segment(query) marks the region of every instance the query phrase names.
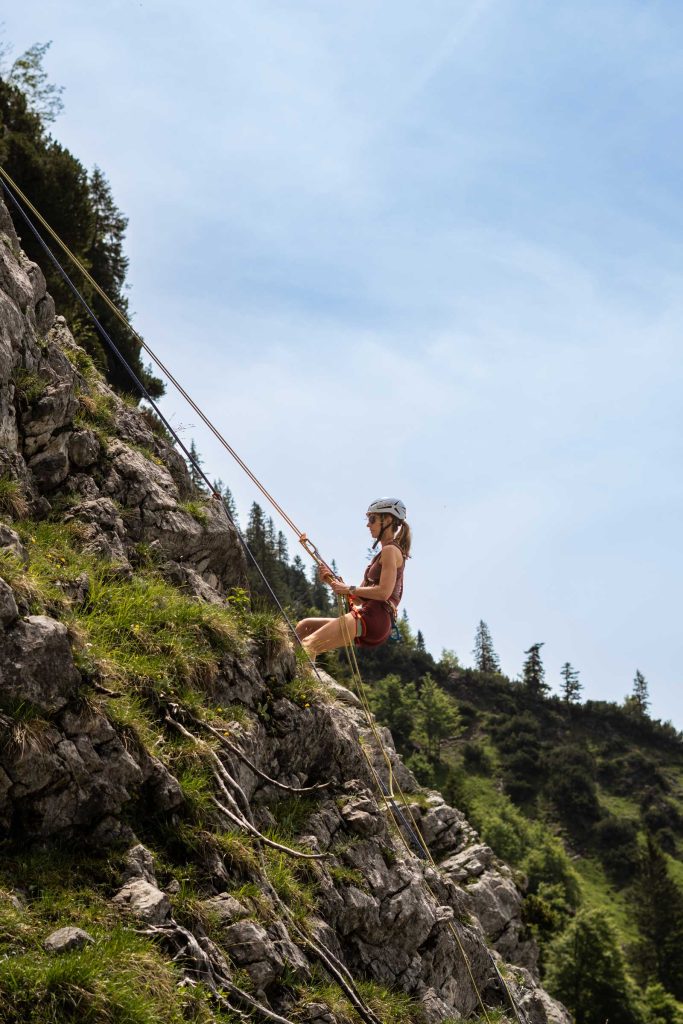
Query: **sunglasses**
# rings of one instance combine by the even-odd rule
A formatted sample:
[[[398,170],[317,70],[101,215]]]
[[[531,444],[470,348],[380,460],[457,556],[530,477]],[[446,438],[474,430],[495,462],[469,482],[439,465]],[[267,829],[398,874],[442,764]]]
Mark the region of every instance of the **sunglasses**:
[[[379,518],[379,516],[372,514],[371,514],[367,516],[367,521],[369,525],[373,525]]]

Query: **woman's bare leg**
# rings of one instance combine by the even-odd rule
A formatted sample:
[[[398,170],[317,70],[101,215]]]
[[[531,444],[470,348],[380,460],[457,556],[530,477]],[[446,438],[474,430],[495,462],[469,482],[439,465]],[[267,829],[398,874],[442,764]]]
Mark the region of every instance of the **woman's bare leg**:
[[[357,621],[353,614],[349,612],[339,618],[328,620],[314,632],[308,634],[301,644],[314,661],[318,654],[352,644],[356,635]],[[308,620],[309,622],[322,620]]]
[[[333,618],[306,618],[298,623],[295,630],[298,638],[302,640],[326,624],[335,621]]]

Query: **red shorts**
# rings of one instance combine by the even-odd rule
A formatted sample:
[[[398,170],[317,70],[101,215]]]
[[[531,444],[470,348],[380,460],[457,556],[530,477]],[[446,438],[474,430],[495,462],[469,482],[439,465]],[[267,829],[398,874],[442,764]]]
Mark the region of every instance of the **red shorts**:
[[[355,644],[362,647],[373,647],[381,645],[387,641],[392,630],[393,624],[392,616],[383,602],[372,600],[367,600],[359,607],[353,606],[351,610],[357,622],[359,630],[358,634],[355,638]]]

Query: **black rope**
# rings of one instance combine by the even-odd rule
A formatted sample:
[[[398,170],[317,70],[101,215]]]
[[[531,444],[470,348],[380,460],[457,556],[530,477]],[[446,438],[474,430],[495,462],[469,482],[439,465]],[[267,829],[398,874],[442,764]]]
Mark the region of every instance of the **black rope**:
[[[125,369],[133,382],[143,395],[183,453],[186,459],[204,481],[213,495],[220,497],[221,504],[228,520],[235,530],[238,539],[254,566],[273,600],[300,646],[305,650],[288,615],[278,598],[231,514],[225,498],[217,492],[204,471],[185,445],[141,380],[123,355],[97,317],[95,313],[60,262],[46,243],[14,194],[4,180],[0,183],[11,201],[74,295],[89,315],[102,338]],[[318,678],[322,682],[314,663],[311,662]]]
[[[145,386],[101,323],[95,313],[60,262],[45,241],[5,181],[0,181],[6,194],[73,294],[81,304],[91,319],[101,337],[124,368],[132,381],[151,407],[197,474],[204,480],[210,492],[219,498],[227,519],[234,530],[238,539],[301,649],[306,651],[293,624],[232,516],[224,496],[218,494],[207,475],[185,445]],[[394,812],[401,821],[412,845],[420,859],[427,860],[425,852],[414,830],[399,808],[379,774],[377,779]],[[315,662],[306,654],[318,680],[323,683]],[[501,976],[494,962],[499,980]],[[517,1008],[513,999],[513,1009]]]

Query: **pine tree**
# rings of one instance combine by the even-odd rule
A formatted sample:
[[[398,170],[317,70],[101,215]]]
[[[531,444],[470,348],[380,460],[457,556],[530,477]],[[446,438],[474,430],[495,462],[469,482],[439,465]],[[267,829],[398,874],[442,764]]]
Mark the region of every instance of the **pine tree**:
[[[650,704],[648,686],[647,682],[643,674],[637,669],[633,682],[632,699],[632,705],[639,715],[646,716]]]
[[[263,510],[257,502],[253,502],[250,511],[246,532],[246,540],[253,555],[259,565],[263,568],[267,556],[266,536]]]
[[[225,505],[230,518],[235,527],[239,530],[239,518],[236,504],[230,488],[226,485],[224,485],[222,480],[219,478],[213,481],[213,488],[216,493],[220,494]]]
[[[428,672],[422,679],[420,688],[416,714],[416,735],[425,743],[428,756],[437,763],[440,759],[440,751],[443,740],[457,736],[462,729],[459,711],[453,699],[441,689]]]
[[[278,560],[285,564],[289,564],[289,557],[287,541],[283,531],[278,531],[276,542],[276,547]]]
[[[482,620],[479,621],[475,636],[475,646],[472,653],[475,659],[475,667],[480,671],[485,673],[492,674],[500,672],[500,664],[499,659],[494,649],[491,635],[487,624]]]
[[[642,982],[658,981],[679,1000],[683,1000],[683,892],[670,874],[666,857],[652,835],[648,834],[644,851],[641,856],[637,880],[633,892],[633,903],[635,918],[639,928],[640,940],[637,946],[637,964]]]
[[[458,657],[454,650],[443,648],[441,654],[439,662],[439,667],[448,674],[455,671],[461,667]]]
[[[545,681],[545,672],[540,653],[540,649],[544,644],[544,642],[533,644],[525,653],[527,657],[523,667],[523,682],[529,692],[535,696],[542,696],[548,693],[550,688]]]
[[[407,611],[405,608],[397,620],[397,627],[403,644],[411,649],[415,649],[416,645],[416,639],[412,631]]]
[[[416,650],[423,653],[426,651],[426,648],[423,634],[422,634],[421,630],[418,630],[416,636]]]
[[[203,460],[198,451],[194,440],[192,438],[189,451],[190,459],[188,463],[188,468],[190,477],[193,487],[200,491],[205,492],[206,488],[201,472]]]
[[[635,1004],[635,995],[627,979],[617,936],[607,918],[601,910],[581,911],[550,948],[545,983],[551,994],[563,1002],[575,1016],[575,1024],[604,1024],[608,1021],[620,1024],[640,1024],[640,1017]]]
[[[8,83],[21,91],[27,99],[29,109],[40,117],[43,124],[52,123],[63,110],[62,95],[65,87],[55,85],[49,82],[47,73],[43,66],[43,59],[51,45],[51,41],[44,43],[35,43],[14,61],[8,73],[0,72]]]
[[[116,207],[108,183],[97,167],[90,176],[81,162],[47,133],[46,125],[56,117],[61,107],[61,89],[49,84],[42,62],[49,44],[35,44],[6,71],[0,72],[0,161],[10,175],[19,182],[30,183],[31,199],[74,254],[82,261],[118,308],[128,317],[129,309],[125,282],[127,263],[123,248],[126,219]],[[98,334],[89,317],[11,203],[9,209],[27,255],[40,266],[58,310],[64,315],[76,339],[86,350],[114,387],[140,397],[140,393],[121,364]],[[141,361],[141,344],[121,323],[89,285],[80,283],[81,290],[100,322],[137,376],[155,399],[164,393],[163,383]]]
[[[569,704],[578,702],[583,687],[579,680],[579,672],[573,668],[568,661],[562,666],[561,675],[563,680],[562,685],[562,695],[565,702]]]
[[[310,597],[312,606],[311,611],[318,615],[326,616],[332,614],[337,614],[337,601],[334,596],[330,597],[327,586],[319,579],[317,565],[312,565],[310,572]]]
[[[370,692],[370,705],[379,722],[388,727],[398,748],[405,749],[415,727],[418,698],[415,684],[411,682],[404,683],[398,675],[390,674],[374,684]]]

